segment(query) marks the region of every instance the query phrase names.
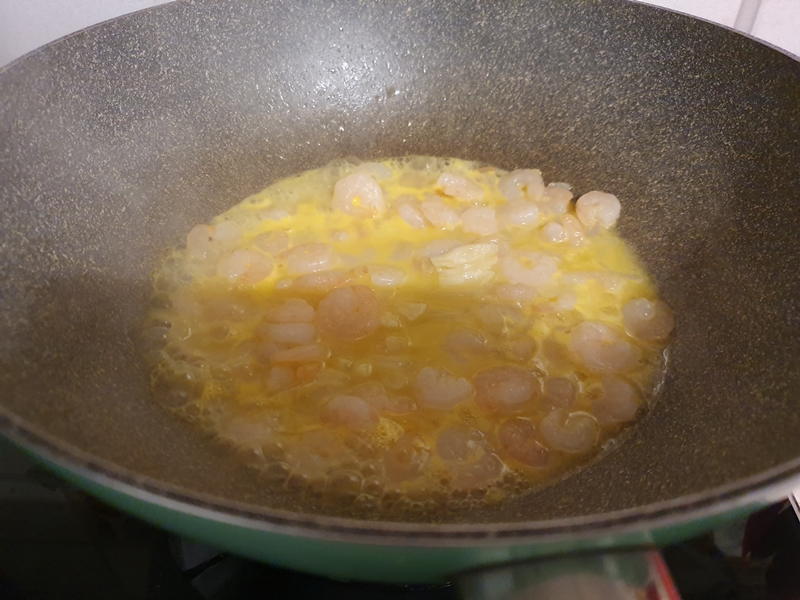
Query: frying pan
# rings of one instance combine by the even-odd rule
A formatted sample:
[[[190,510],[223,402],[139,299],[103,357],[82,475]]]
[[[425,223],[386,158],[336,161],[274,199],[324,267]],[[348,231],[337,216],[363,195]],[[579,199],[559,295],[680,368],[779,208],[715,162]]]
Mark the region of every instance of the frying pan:
[[[432,583],[468,567],[580,548],[665,542],[697,533],[726,518],[782,496],[800,479],[800,62],[743,36],[698,20],[619,0],[556,0],[479,2],[278,0],[226,3],[200,0],[172,3],[102,24],[34,52],[0,73],[0,429],[64,477],[115,505],[184,535],[280,565],[343,578]],[[458,156],[504,167],[539,167],[550,181],[570,181],[579,193],[595,188],[614,191],[625,206],[618,230],[637,249],[678,318],[660,402],[616,449],[572,477],[500,506],[414,521],[364,520],[352,508],[335,509],[267,480],[153,401],[136,341],[150,294],[149,275],[161,252],[189,230],[281,177],[345,156],[386,157],[410,154]]]

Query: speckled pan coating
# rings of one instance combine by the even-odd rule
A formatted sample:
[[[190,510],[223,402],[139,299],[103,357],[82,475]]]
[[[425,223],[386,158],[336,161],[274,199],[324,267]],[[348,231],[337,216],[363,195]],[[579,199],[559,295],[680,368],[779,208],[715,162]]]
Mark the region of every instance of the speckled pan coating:
[[[451,517],[476,523],[475,532],[490,531],[492,522],[546,521],[589,515],[602,524],[604,512],[643,507],[701,492],[711,499],[720,485],[749,488],[758,474],[778,466],[777,478],[797,476],[800,453],[800,63],[731,31],[651,8],[614,0],[458,1],[401,0],[389,2],[312,1],[220,2],[202,0],[169,4],[86,30],[30,55],[0,73],[0,427],[30,429],[88,454],[114,477],[148,476],[150,488],[208,493],[220,507],[233,500],[268,521],[274,508],[313,513],[314,504],[270,488],[188,425],[154,405],[134,342],[149,292],[149,273],[162,250],[185,232],[283,176],[344,156],[452,155],[502,166],[539,166],[548,180],[570,181],[580,193],[596,187],[617,193],[624,207],[620,230],[640,252],[678,318],[667,381],[660,403],[620,448],[575,477],[502,508]]]

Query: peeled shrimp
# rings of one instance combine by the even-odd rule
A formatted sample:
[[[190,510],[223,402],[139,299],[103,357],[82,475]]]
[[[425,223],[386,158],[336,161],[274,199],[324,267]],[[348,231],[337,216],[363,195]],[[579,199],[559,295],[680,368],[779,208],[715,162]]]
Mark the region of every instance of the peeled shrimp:
[[[403,196],[397,200],[395,205],[398,215],[409,225],[415,228],[420,229],[426,227],[426,222],[421,210],[419,201],[410,196]]]
[[[379,265],[369,267],[370,279],[373,285],[377,287],[396,287],[402,285],[406,278],[405,272],[398,267],[387,265]]]
[[[547,449],[537,441],[535,435],[536,431],[534,425],[529,421],[518,417],[504,422],[498,430],[498,437],[501,447],[516,460],[529,467],[538,468],[546,466],[549,460],[549,454]]]
[[[333,208],[356,217],[382,216],[386,210],[386,206],[382,189],[375,179],[365,173],[357,172],[335,182],[332,203]]]
[[[324,293],[341,287],[349,281],[349,277],[345,272],[334,270],[313,273],[299,277],[290,283],[291,287],[294,291],[301,292],[313,292]]]
[[[540,232],[540,238],[544,241],[550,243],[560,243],[568,240],[568,235],[566,230],[561,224],[554,222],[550,222],[543,226]]]
[[[266,278],[273,272],[273,261],[269,256],[256,250],[244,249],[237,249],[231,253],[223,255],[217,263],[217,274],[227,278],[232,281],[238,281],[242,283],[256,283]]]
[[[274,323],[309,323],[313,321],[315,313],[314,309],[305,300],[297,298],[289,298],[282,306],[267,310],[265,314],[265,320]]]
[[[330,355],[330,351],[328,347],[322,344],[310,344],[297,346],[287,349],[278,350],[273,352],[268,356],[272,364],[291,364],[315,362],[321,362],[327,359]]]
[[[576,203],[576,214],[583,225],[588,228],[598,225],[603,228],[608,229],[616,223],[620,214],[620,202],[614,195],[598,191],[590,191],[579,198]]]
[[[478,234],[483,236],[498,233],[498,225],[494,208],[484,207],[473,207],[466,210],[461,216],[462,223],[464,231]]]
[[[546,211],[555,215],[562,215],[566,213],[573,195],[570,190],[560,186],[555,186],[551,184],[546,187],[542,199],[543,207]]]
[[[544,182],[541,173],[538,169],[524,169],[522,170],[515,170],[500,177],[498,184],[500,193],[509,201],[524,200],[536,200],[540,199],[545,190]]]
[[[362,285],[354,285],[337,289],[331,292],[319,303],[316,322],[321,331],[330,335],[346,340],[355,340],[363,338],[375,332],[380,327],[381,311],[377,298],[371,289]]]
[[[580,221],[570,214],[562,216],[560,223],[566,236],[566,242],[570,245],[576,247],[582,245],[584,238],[584,230]]]
[[[366,401],[358,396],[346,395],[336,395],[324,406],[320,415],[322,420],[331,423],[348,427],[354,429],[365,429],[375,427],[378,423],[378,417],[374,408]]]
[[[539,209],[535,203],[531,201],[518,200],[507,203],[498,213],[498,220],[506,229],[515,227],[526,228],[536,227],[539,219]]]
[[[475,201],[482,200],[484,196],[483,188],[476,182],[464,176],[447,173],[442,173],[436,182],[447,196],[455,197],[471,201]]]
[[[460,215],[456,210],[438,199],[430,199],[421,203],[420,209],[426,219],[435,227],[443,229],[453,229],[460,223]]]
[[[532,399],[540,394],[540,383],[534,375],[520,368],[511,366],[499,366],[483,370],[474,379],[475,395],[475,401],[478,406],[487,411],[512,412],[520,410]]]
[[[262,234],[253,239],[252,244],[259,249],[275,257],[289,248],[289,234],[284,231],[274,231],[268,233]]]
[[[336,257],[333,247],[324,243],[314,242],[296,246],[288,252],[285,259],[288,271],[293,274],[303,275],[331,269],[335,265]]]
[[[278,344],[299,345],[310,344],[316,339],[316,327],[309,323],[265,323],[259,326],[258,331],[259,335],[263,338]]]
[[[571,346],[583,363],[592,371],[607,373],[629,371],[637,365],[639,358],[639,353],[631,344],[624,339],[621,333],[602,323],[590,321],[586,321],[577,326],[571,333]]]
[[[630,421],[637,413],[639,406],[639,394],[635,387],[626,380],[616,376],[605,376],[602,381],[602,396],[593,402],[591,411],[601,424],[612,424]]]
[[[537,252],[520,250],[514,252],[509,256],[501,260],[501,267],[503,275],[513,284],[521,284],[533,287],[541,286],[549,282],[558,270],[557,259],[547,254]]]
[[[595,418],[586,413],[578,412],[570,414],[561,409],[555,408],[540,422],[540,430],[544,438],[553,448],[572,453],[579,453],[589,450],[597,441],[600,429]]]
[[[622,313],[626,328],[630,334],[640,339],[649,341],[666,339],[674,327],[675,320],[673,311],[666,303],[660,300],[650,301],[644,298],[639,298],[630,301],[623,306]]]
[[[467,400],[472,394],[472,387],[466,379],[458,377],[439,367],[423,367],[419,372],[415,380],[414,385],[417,400],[422,405],[428,408],[444,410],[450,409]]]

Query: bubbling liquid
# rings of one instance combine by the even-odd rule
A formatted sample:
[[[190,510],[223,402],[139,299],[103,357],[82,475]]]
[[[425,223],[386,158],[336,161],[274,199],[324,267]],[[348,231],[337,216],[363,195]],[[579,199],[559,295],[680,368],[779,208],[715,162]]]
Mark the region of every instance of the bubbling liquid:
[[[614,231],[621,205],[614,195],[593,190],[575,200],[568,184],[545,184],[538,169],[506,171],[456,159],[413,157],[379,162],[339,161],[276,183],[188,234],[185,246],[170,250],[156,269],[150,315],[141,339],[153,368],[153,392],[160,404],[194,422],[234,449],[272,481],[371,514],[420,514],[497,503],[559,478],[594,457],[649,408],[664,367],[664,349],[675,320],[632,251]]]

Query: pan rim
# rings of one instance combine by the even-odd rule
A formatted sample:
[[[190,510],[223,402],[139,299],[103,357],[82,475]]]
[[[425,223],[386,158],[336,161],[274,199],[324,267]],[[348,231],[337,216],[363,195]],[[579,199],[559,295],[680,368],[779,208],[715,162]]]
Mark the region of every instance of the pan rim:
[[[222,524],[270,533],[317,540],[385,546],[409,546],[435,548],[503,547],[585,540],[594,538],[647,533],[671,526],[682,525],[750,507],[754,508],[787,497],[800,482],[800,458],[785,462],[749,477],[685,496],[612,512],[542,521],[456,524],[408,523],[393,521],[373,521],[296,512],[233,501],[176,486],[149,476],[138,475],[125,467],[93,455],[35,428],[0,406],[0,434],[39,459],[69,471],[83,479],[148,504]]]

